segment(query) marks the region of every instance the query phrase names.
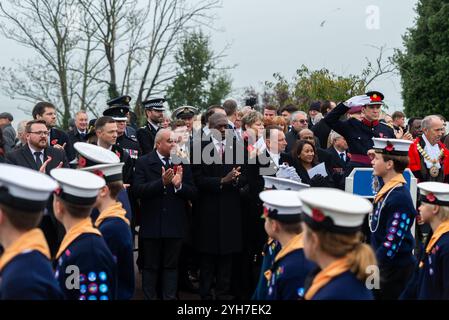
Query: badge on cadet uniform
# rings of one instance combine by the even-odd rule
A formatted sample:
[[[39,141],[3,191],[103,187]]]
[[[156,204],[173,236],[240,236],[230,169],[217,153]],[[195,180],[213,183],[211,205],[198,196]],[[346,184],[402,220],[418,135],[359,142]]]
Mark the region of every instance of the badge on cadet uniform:
[[[266,217],[283,222],[292,223],[301,221],[302,209],[302,203],[298,196],[298,194],[296,191],[288,190],[267,190],[259,193],[259,198],[263,201],[264,211],[263,217]]]
[[[420,192],[420,201],[426,203],[436,205],[449,207],[449,184],[445,183],[435,182],[424,182],[417,184]]]
[[[383,99],[384,99],[384,95],[381,92],[377,91],[370,91],[365,94],[370,97],[371,102],[367,105],[382,105],[384,104]]]
[[[181,106],[173,111],[173,118],[178,119],[188,119],[193,117],[198,113],[198,109],[194,107],[190,106]]]
[[[164,98],[156,97],[155,98],[151,98],[147,100],[142,103],[145,109],[153,110],[158,111],[165,111],[165,109],[164,104],[166,100]]]
[[[372,204],[367,200],[363,198],[343,191],[338,189],[328,188],[310,188],[299,191],[298,196],[302,202],[304,215],[304,222],[313,230],[326,230],[335,233],[354,233],[361,229],[366,214],[372,211]]]
[[[265,188],[272,189],[274,188],[278,190],[289,190],[298,191],[310,187],[309,185],[298,182],[290,179],[273,177],[269,176],[263,176],[265,183]]]
[[[113,118],[114,120],[119,121],[126,121],[128,120],[127,116],[129,112],[130,108],[130,105],[131,97],[126,95],[127,96],[122,96],[108,101],[107,104],[110,107],[103,112],[103,116],[109,116]]]
[[[84,167],[80,168],[80,170],[91,172],[105,179],[106,183],[123,180],[122,174],[124,163],[120,163],[119,157],[113,152],[104,148],[95,145],[79,142],[74,144],[74,147],[80,155],[89,161],[89,165]]]
[[[0,203],[12,208],[15,209],[28,212],[38,212],[45,209],[50,195],[58,186],[56,182],[48,176],[37,171],[22,167],[6,164],[0,164]]]
[[[55,192],[58,197],[70,203],[80,205],[86,205],[86,206],[95,204],[99,190],[105,186],[105,180],[102,178],[90,172],[64,168],[57,168],[50,171],[50,175],[59,183],[59,187]]]

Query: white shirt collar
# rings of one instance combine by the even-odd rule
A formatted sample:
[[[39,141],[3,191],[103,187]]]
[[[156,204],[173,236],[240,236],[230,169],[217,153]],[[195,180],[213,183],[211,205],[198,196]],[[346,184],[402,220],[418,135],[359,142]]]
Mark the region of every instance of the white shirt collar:
[[[276,165],[279,166],[280,154],[281,153],[273,153],[267,149],[267,151],[269,155]]]
[[[168,158],[171,163],[171,157],[165,157],[162,155],[156,150],[156,152],[158,156],[161,161],[161,162],[165,164],[165,162],[164,158]]]
[[[160,128],[159,125],[155,124],[150,120],[148,120],[148,123],[156,130],[158,130]]]
[[[35,152],[40,152],[43,156],[44,150],[45,149],[40,150],[34,149],[29,143],[28,146],[30,150],[33,155],[33,157]]]
[[[426,137],[423,133],[422,137],[425,143],[424,151],[427,153],[432,160],[437,159],[439,158],[440,152],[440,148],[438,143],[432,146]],[[441,168],[440,164],[438,162],[434,164],[428,160],[424,159],[424,161],[426,164],[427,168],[434,166]]]

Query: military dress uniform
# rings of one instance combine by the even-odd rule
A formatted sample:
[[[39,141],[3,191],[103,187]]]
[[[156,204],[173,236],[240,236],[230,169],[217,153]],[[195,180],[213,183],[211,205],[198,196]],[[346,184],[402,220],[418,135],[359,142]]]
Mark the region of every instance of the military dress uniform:
[[[302,203],[304,224],[313,232],[323,230],[330,233],[345,234],[357,236],[357,232],[360,232],[364,219],[367,213],[371,212],[372,206],[368,200],[342,191],[338,189],[324,188],[307,188],[299,191],[298,195]],[[359,280],[351,270],[347,256],[341,258],[337,258],[323,269],[317,269],[311,273],[311,277],[307,279],[305,283],[304,298],[307,300],[372,300],[373,296],[371,292],[366,286],[365,281]]]
[[[116,262],[99,230],[93,227],[91,217],[86,217],[67,231],[56,256],[55,265],[55,276],[67,300],[111,300],[116,299],[117,289],[117,279]],[[70,169],[55,169],[51,171],[51,176],[59,183],[60,187],[56,193],[57,197],[61,198],[64,202],[89,206],[94,206],[99,190],[106,184],[103,179],[89,172]],[[79,274],[79,279],[73,276]]]
[[[374,198],[374,208],[372,213],[369,217],[369,225],[371,233],[371,244],[376,254],[376,257],[379,265],[381,278],[380,283],[380,290],[375,290],[376,296],[380,299],[397,299],[405,287],[413,270],[414,265],[416,260],[413,254],[413,250],[415,246],[415,241],[411,229],[416,217],[417,213],[409,191],[405,186],[406,182],[402,174],[400,172],[386,184],[381,183],[381,188]],[[407,155],[411,141],[392,139],[378,139],[374,138],[374,147],[376,152],[389,155],[395,155],[399,156]]]
[[[323,120],[335,131],[341,135],[346,139],[348,146],[348,152],[351,156],[346,171],[346,175],[349,175],[354,167],[371,167],[371,161],[367,154],[368,150],[373,148],[372,137],[381,138],[395,138],[393,129],[384,123],[377,121],[368,121],[366,118],[361,121],[354,118],[351,118],[347,120],[339,120],[351,109],[344,103],[340,103],[337,107],[327,114]],[[379,92],[368,92],[367,94],[370,98],[371,101],[369,105],[383,104],[383,95]]]
[[[103,112],[103,116],[108,116],[112,117],[115,121],[127,121],[130,109],[130,105],[131,97],[126,95],[107,101],[108,108]],[[118,137],[117,138],[116,144],[122,148],[124,152],[128,154],[133,161],[133,162],[138,158],[141,153],[138,141],[131,127],[126,127],[124,134]]]
[[[155,136],[160,128],[158,124],[153,123],[148,119],[146,125],[142,127],[137,130],[137,139],[142,151],[142,156],[150,152],[154,149]],[[165,111],[164,105],[165,99],[161,98],[153,98],[143,102],[144,109],[160,111]]]
[[[35,228],[22,233],[20,237],[8,246],[0,257],[0,300],[58,300],[63,299],[63,295],[54,276],[50,260],[50,251],[43,233],[40,229]],[[33,215],[40,214],[45,208],[51,192],[56,189],[57,185],[52,179],[45,175],[25,168],[0,163],[0,203],[12,209],[11,215],[16,209],[25,212],[34,219]]]

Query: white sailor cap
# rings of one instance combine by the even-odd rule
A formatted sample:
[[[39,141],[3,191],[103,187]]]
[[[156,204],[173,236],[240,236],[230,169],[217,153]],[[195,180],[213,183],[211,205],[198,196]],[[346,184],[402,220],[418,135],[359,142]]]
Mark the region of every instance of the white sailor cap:
[[[445,183],[435,182],[424,182],[417,184],[420,192],[420,201],[426,203],[443,206],[449,206],[449,184]]]
[[[289,190],[298,191],[310,187],[309,185],[298,182],[290,179],[273,177],[269,176],[263,176],[265,183],[265,188],[273,189],[274,188],[278,190]]]
[[[101,188],[105,186],[105,180],[102,178],[90,172],[76,170],[63,168],[59,168],[51,170],[50,175],[59,183],[59,187],[55,193],[63,200],[73,204],[84,205],[92,205],[96,202],[97,196]]]
[[[404,156],[408,155],[408,153],[410,146],[413,142],[408,140],[397,139],[377,138],[372,138],[374,144],[373,148],[374,148],[376,152],[384,154],[393,155]]]
[[[298,195],[303,204],[304,220],[308,226],[315,230],[325,229],[325,230],[336,233],[352,233],[360,230],[366,214],[372,212],[372,204],[367,200],[363,198],[343,191],[338,189],[328,188],[311,188],[299,191]]]
[[[58,187],[56,182],[48,176],[37,171],[22,167],[6,164],[0,164],[0,203],[12,208],[15,209],[28,212],[38,212],[43,210],[46,206],[51,193]]]
[[[298,194],[296,191],[286,190],[266,190],[259,194],[260,199],[264,202],[264,217],[268,217],[282,222],[298,222],[301,220],[302,210],[302,201],[298,198]]]
[[[82,142],[78,142],[73,145],[78,154],[78,167],[82,168],[94,166],[101,164],[117,164],[120,162],[120,158],[113,152],[109,150],[99,146],[87,143]]]
[[[123,179],[123,169],[124,163],[117,163],[113,164],[102,164],[94,166],[79,169],[81,170],[90,172],[102,178],[107,182],[105,183],[109,183],[117,181],[122,181]]]

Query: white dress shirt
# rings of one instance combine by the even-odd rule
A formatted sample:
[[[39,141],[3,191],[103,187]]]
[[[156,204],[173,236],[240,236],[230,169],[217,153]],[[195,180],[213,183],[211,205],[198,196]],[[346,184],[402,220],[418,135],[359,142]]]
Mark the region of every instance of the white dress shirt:
[[[438,143],[432,146],[423,133],[422,137],[425,143],[424,151],[427,153],[432,160],[438,160],[441,151],[439,146]],[[425,165],[426,163],[427,168],[431,168],[432,166],[436,166],[437,168],[441,168],[439,161],[435,164],[428,160],[424,159]]]

